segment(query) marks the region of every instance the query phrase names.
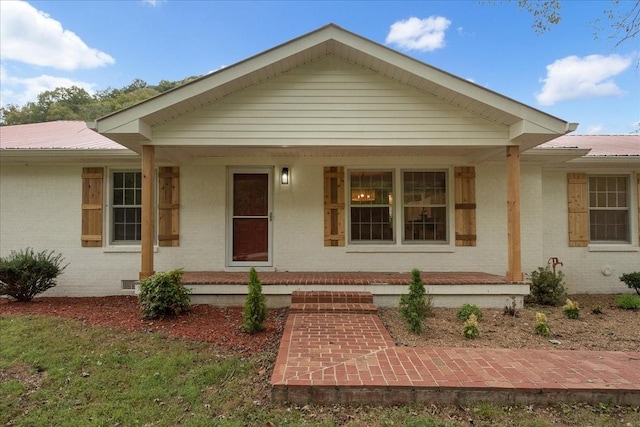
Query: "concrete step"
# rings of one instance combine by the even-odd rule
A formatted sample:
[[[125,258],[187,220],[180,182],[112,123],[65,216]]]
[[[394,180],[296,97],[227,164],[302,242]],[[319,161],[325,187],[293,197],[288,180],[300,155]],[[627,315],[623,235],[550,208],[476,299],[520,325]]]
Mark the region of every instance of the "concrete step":
[[[373,295],[369,292],[347,291],[293,291],[291,299],[292,304],[356,304],[373,304]]]

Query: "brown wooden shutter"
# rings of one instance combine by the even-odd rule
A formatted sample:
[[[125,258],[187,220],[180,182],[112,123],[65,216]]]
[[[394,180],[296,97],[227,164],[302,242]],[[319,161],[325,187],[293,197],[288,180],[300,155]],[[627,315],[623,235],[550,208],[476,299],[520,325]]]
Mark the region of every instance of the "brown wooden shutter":
[[[179,167],[160,167],[158,175],[159,177],[159,183],[158,210],[159,214],[158,221],[158,243],[160,247],[179,246]]]
[[[568,238],[570,247],[583,247],[588,246],[589,233],[587,195],[587,177],[585,173],[567,173],[568,185]]]
[[[83,247],[102,247],[103,223],[103,189],[104,169],[101,167],[89,167],[82,170],[82,212],[81,241]]]
[[[475,169],[472,165],[468,167],[454,167],[455,217],[455,242],[456,246],[476,246],[476,218],[475,183]]]
[[[324,246],[345,246],[345,212],[344,189],[344,167],[324,167]]]

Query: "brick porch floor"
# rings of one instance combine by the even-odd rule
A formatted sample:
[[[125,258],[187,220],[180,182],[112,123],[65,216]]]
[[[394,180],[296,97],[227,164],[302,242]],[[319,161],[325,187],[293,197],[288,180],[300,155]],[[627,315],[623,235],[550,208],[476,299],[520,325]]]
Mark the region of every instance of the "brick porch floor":
[[[397,347],[364,293],[353,292],[354,299],[345,298],[334,302],[345,305],[346,309],[335,311],[327,300],[329,292],[315,292],[316,296],[309,298],[303,291],[292,295],[292,309],[289,313],[271,381],[273,399],[278,402],[334,404],[373,404],[394,405],[412,403],[432,403],[461,404],[480,401],[508,403],[609,402],[616,404],[640,405],[640,352],[616,352],[454,348],[421,348]],[[349,311],[349,304],[356,311]]]
[[[376,284],[407,285],[412,277],[409,273],[375,272],[260,272],[259,276],[263,285],[279,285],[284,284],[297,285],[316,284],[339,285],[359,285]],[[481,272],[422,272],[421,277],[425,285],[442,284],[507,284],[505,277]],[[202,284],[246,284],[248,279],[248,272],[200,271],[201,272],[185,271],[182,278],[182,282],[195,285]]]

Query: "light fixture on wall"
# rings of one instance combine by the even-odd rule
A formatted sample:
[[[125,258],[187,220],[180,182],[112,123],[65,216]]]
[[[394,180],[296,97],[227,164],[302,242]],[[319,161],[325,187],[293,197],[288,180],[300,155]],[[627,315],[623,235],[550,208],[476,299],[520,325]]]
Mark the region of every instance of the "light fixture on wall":
[[[290,175],[289,168],[287,167],[283,167],[281,170],[281,184],[286,185],[288,185],[290,182]]]

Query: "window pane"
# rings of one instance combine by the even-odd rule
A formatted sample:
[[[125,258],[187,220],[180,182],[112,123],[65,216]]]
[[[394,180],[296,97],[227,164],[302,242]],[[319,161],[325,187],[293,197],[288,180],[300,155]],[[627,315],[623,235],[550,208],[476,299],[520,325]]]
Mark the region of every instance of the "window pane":
[[[113,231],[113,241],[139,241],[141,238],[141,172],[113,172],[113,207],[112,211]]]
[[[628,177],[622,176],[598,176],[596,177],[589,177],[589,206],[590,210],[589,219],[590,241],[614,242],[629,242],[629,220],[628,197]]]
[[[114,188],[122,188],[123,186],[123,174],[121,173],[114,173]]]
[[[113,204],[116,205],[123,205],[124,203],[124,191],[120,189],[115,189],[114,191]]]
[[[350,176],[350,217],[351,241],[393,241],[393,217],[392,213],[393,197],[393,173],[389,171],[351,171]]]
[[[403,236],[405,241],[447,241],[447,210],[446,171],[405,171],[403,175],[403,197],[404,229]]]

